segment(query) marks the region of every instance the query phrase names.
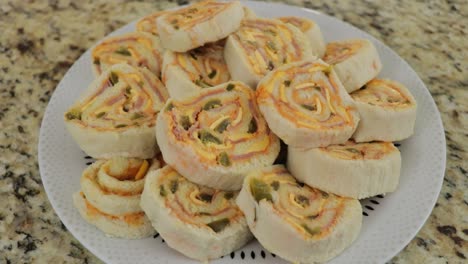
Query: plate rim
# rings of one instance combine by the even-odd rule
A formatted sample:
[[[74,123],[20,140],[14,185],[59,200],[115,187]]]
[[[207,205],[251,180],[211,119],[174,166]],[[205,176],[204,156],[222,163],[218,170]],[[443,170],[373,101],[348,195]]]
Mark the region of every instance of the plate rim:
[[[434,99],[426,85],[419,75],[408,62],[395,51],[383,42],[366,31],[336,17],[329,15],[317,10],[301,6],[291,5],[283,3],[270,2],[246,0],[241,0],[241,3],[251,7],[256,5],[268,8],[275,6],[279,8],[283,7],[295,9],[325,17],[334,21],[343,27],[350,27],[354,30],[360,31],[367,34],[366,38],[370,39],[373,43],[379,43],[388,52],[393,56],[397,57],[416,77],[416,81],[424,88],[424,93],[430,97],[429,103],[437,110],[434,119],[442,130],[441,136],[442,156],[440,171],[435,173],[439,175],[437,186],[437,195],[433,196],[431,202],[432,206],[424,212],[424,218],[405,240],[405,241],[394,250],[389,253],[384,262],[387,262],[397,255],[411,242],[426,223],[429,218],[440,195],[447,164],[447,149],[445,131],[442,120],[440,111]],[[63,220],[64,218],[55,201],[49,198],[50,190],[44,180],[43,175],[44,161],[42,151],[44,143],[44,131],[43,127],[46,122],[47,116],[50,116],[50,103],[57,95],[56,90],[61,88],[66,77],[70,74],[70,70],[81,60],[88,55],[90,50],[104,39],[116,35],[123,28],[135,24],[141,17],[120,27],[98,40],[92,45],[77,59],[67,71],[55,88],[46,106],[40,126],[38,145],[38,166],[41,179],[47,198],[51,205],[55,213],[67,229],[69,233],[97,258],[104,262],[108,260],[101,255],[96,248],[81,240],[71,230]],[[184,5],[168,9],[177,9],[188,5]],[[149,14],[158,10],[152,10]]]

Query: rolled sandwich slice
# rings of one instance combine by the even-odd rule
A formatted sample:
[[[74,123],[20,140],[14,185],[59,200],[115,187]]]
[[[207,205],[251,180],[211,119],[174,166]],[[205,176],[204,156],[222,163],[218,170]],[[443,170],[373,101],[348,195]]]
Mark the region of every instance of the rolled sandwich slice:
[[[144,213],[140,206],[140,198],[143,191],[145,176],[149,172],[160,168],[160,162],[156,159],[148,160],[132,159],[128,159],[120,157],[116,157],[109,160],[99,160],[84,170],[81,180],[81,190],[73,195],[74,204],[84,219],[101,230],[109,236],[113,237],[130,238],[135,239],[150,236],[156,233],[149,220]]]
[[[357,110],[351,98],[342,86],[336,74],[329,65],[318,59],[298,62],[285,65],[271,72],[257,85],[257,103],[271,130],[288,145],[303,148],[311,148],[343,143],[349,139],[358,125],[359,117]]]
[[[290,24],[300,29],[308,38],[312,49],[312,53],[320,59],[325,53],[325,43],[320,29],[318,25],[313,21],[309,19],[300,17],[288,16],[290,17],[283,17],[277,18],[285,23]]]
[[[202,46],[207,43],[215,42],[224,38],[239,28],[240,23],[244,16],[244,12],[242,6],[239,1],[224,2],[220,2],[209,0],[205,0],[163,15],[157,18],[157,26],[163,47],[169,50],[180,52],[184,52]]]
[[[159,151],[156,142],[154,128],[157,115],[168,97],[167,91],[159,79],[146,68],[137,68],[124,64],[118,64],[112,66],[95,80],[82,95],[80,99],[76,101],[64,115],[65,124],[69,132],[80,147],[86,154],[95,158],[107,158],[115,156],[142,158],[151,158]]]
[[[227,190],[240,190],[245,173],[256,167],[271,165],[277,156],[280,148],[279,139],[269,130],[254,101],[254,92],[244,84],[239,82],[230,82],[201,90],[199,95],[185,100],[169,100],[164,109],[159,115],[157,121],[156,136],[165,161],[185,177],[196,183],[218,189]]]
[[[162,60],[162,50],[158,38],[150,34],[142,32],[132,32],[119,36],[108,38],[96,46],[92,51],[93,67],[96,74],[99,75],[113,65],[121,63],[126,63],[135,67],[141,67],[149,69],[155,75],[159,76],[161,70]]]
[[[287,171],[283,165],[274,165],[253,171],[245,178],[243,187],[237,199],[237,204],[244,213],[250,230],[261,244],[269,251],[293,263],[308,263],[325,262],[335,257],[352,244],[360,232],[362,221],[362,209],[358,200],[336,196],[297,182],[291,174]]]
[[[356,142],[381,141],[396,141],[405,139],[413,135],[416,118],[417,104],[414,98],[406,87],[402,84],[395,81],[384,79],[374,79],[366,84],[363,88],[352,93],[351,96],[354,100],[361,117],[361,120],[353,136]]]
[[[354,39],[327,43],[326,50],[323,60],[332,65],[346,90],[350,93],[359,89],[369,81],[374,78],[380,73],[382,66],[378,53],[374,45],[369,40],[363,39]]]
[[[243,20],[240,28],[235,33],[230,35],[227,40],[224,53],[225,59],[230,73],[233,80],[242,81],[254,89],[256,88],[258,82],[270,71],[284,64],[314,58],[310,44],[305,35],[296,27],[282,22],[276,19],[264,19],[259,18]]]
[[[230,81],[230,75],[225,62],[223,53],[224,51],[224,41],[220,41],[215,43],[211,43],[185,53],[179,53],[170,51],[166,51],[164,56],[163,75],[162,79],[167,88],[171,98],[177,100],[181,100],[189,97],[198,95],[201,89],[208,87],[214,86]]]
[[[238,193],[232,192],[226,192],[198,185],[189,181],[169,166],[165,167],[148,175],[142,196],[141,205],[155,227],[170,247],[191,258],[204,261],[221,257],[245,245],[252,237],[243,214],[235,203],[235,199]]]
[[[136,26],[136,30],[139,32],[144,32],[149,33],[157,37],[159,37],[159,33],[156,20],[161,16],[169,13],[173,11],[163,10],[165,11],[158,11],[144,17],[137,22]]]
[[[288,168],[297,179],[309,185],[341,196],[360,199],[395,191],[399,182],[401,163],[401,156],[399,150],[390,142],[382,142],[356,143],[351,140],[346,143],[341,145],[334,145],[323,148],[303,149],[288,147]]]

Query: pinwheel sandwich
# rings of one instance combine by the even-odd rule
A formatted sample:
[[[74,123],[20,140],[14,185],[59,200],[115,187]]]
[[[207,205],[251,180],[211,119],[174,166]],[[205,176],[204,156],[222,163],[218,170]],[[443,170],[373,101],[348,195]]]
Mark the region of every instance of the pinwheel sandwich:
[[[150,172],[159,168],[161,164],[157,159],[145,160],[130,158],[115,157],[108,160],[99,160],[85,169],[81,178],[81,190],[73,195],[74,204],[84,219],[88,222],[104,232],[108,236],[133,239],[146,237],[152,235],[156,232],[140,206],[140,198],[144,186],[145,176]]]

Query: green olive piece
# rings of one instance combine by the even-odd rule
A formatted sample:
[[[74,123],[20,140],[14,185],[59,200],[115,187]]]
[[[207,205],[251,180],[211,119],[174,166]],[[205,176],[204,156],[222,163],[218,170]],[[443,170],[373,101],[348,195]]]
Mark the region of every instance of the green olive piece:
[[[160,188],[160,194],[163,198],[164,197],[168,194],[167,193],[163,185],[161,185]]]
[[[228,84],[226,88],[227,91],[230,91],[234,89],[235,87],[235,85],[233,84]]]
[[[76,109],[74,109],[70,110],[70,111],[65,114],[67,115],[65,115],[68,120],[72,120],[74,119],[81,120],[81,113],[82,115],[81,111],[80,111]]]
[[[218,160],[219,164],[220,164],[226,167],[230,166],[231,164],[228,154],[225,152],[221,152],[218,157]]]
[[[264,199],[268,200],[268,201],[272,202],[271,190],[269,185],[268,185],[264,182],[256,178],[253,178],[250,182],[251,193],[256,201],[259,202]]]
[[[218,99],[211,99],[213,100],[209,100],[203,107],[203,110],[208,110],[216,108],[222,105],[221,101]]]
[[[214,232],[218,233],[225,229],[229,224],[230,223],[229,219],[225,218],[219,220],[217,220],[207,224]]]
[[[253,133],[257,132],[258,128],[256,119],[254,118],[252,118],[249,124],[248,131],[246,131],[250,134],[254,134]]]
[[[360,153],[362,152],[354,148],[346,148],[346,150],[352,153],[358,154],[362,154]]]
[[[218,133],[222,133],[226,130],[230,123],[229,119],[226,119],[224,120],[216,126],[214,130],[218,132]]]
[[[114,85],[119,81],[119,77],[118,76],[115,72],[111,72],[110,75],[109,80],[112,85]]]
[[[184,115],[182,117],[181,115],[180,121],[179,121],[182,126],[185,130],[188,130],[191,126],[192,125],[189,117],[190,116]]]
[[[202,143],[204,144],[211,143],[220,144],[223,142],[215,136],[209,132],[205,130],[201,130],[203,131],[200,131],[198,136]]]
[[[205,193],[201,193],[197,196],[198,200],[208,203],[210,203],[212,200],[213,196],[211,194]]]
[[[282,83],[287,87],[289,87],[291,83],[291,80],[286,80]]]
[[[217,72],[216,70],[212,70],[209,74],[208,76],[211,80],[212,79],[216,76]]]
[[[274,181],[270,184],[274,190],[277,191],[278,190],[280,186],[278,181]]]
[[[232,192],[227,192],[224,194],[224,198],[228,200],[232,199],[234,197],[234,193]]]
[[[301,106],[306,109],[310,111],[316,111],[317,109],[315,105],[310,105],[302,104]]]
[[[321,228],[317,227],[313,228],[309,228],[306,224],[303,224],[302,226],[306,232],[310,234],[312,236],[313,236],[320,233],[321,232]]]
[[[134,120],[144,117],[144,114],[140,113],[136,112],[138,113],[134,113],[131,118],[131,120]]]
[[[129,50],[127,50],[129,49],[125,47],[121,47],[115,51],[115,53],[125,56],[131,56],[131,54]]]
[[[171,111],[174,107],[173,103],[171,102],[169,103],[168,104],[165,109],[165,111]]]
[[[299,204],[303,207],[309,206],[309,199],[306,197],[302,195],[298,195],[294,197],[295,202]]]
[[[172,180],[170,183],[170,190],[172,194],[173,192],[173,194],[177,191],[178,187],[178,181],[176,180]]]
[[[97,114],[96,117],[99,118],[103,117],[106,113],[107,112],[101,112]]]

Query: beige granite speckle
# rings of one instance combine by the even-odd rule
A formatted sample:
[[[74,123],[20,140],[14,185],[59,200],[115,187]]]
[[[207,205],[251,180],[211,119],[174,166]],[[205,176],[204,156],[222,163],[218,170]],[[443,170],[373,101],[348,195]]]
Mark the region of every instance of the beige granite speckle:
[[[47,103],[55,87],[73,62],[88,48],[101,38],[115,29],[152,11],[177,6],[177,2],[186,3],[190,1],[81,1],[59,0],[24,1],[2,0],[0,4],[0,231],[0,263],[100,263],[100,261],[71,236],[55,214],[45,194],[38,171],[37,158],[37,145],[40,122]],[[436,205],[429,219],[414,239],[389,263],[466,263],[468,256],[468,198],[467,194],[468,178],[468,51],[468,4],[464,1],[396,1],[378,1],[362,0],[356,1],[291,0],[282,2],[315,9],[344,20],[368,32],[391,47],[413,67],[428,87],[440,110],[446,133],[448,152],[447,168],[443,187]]]

